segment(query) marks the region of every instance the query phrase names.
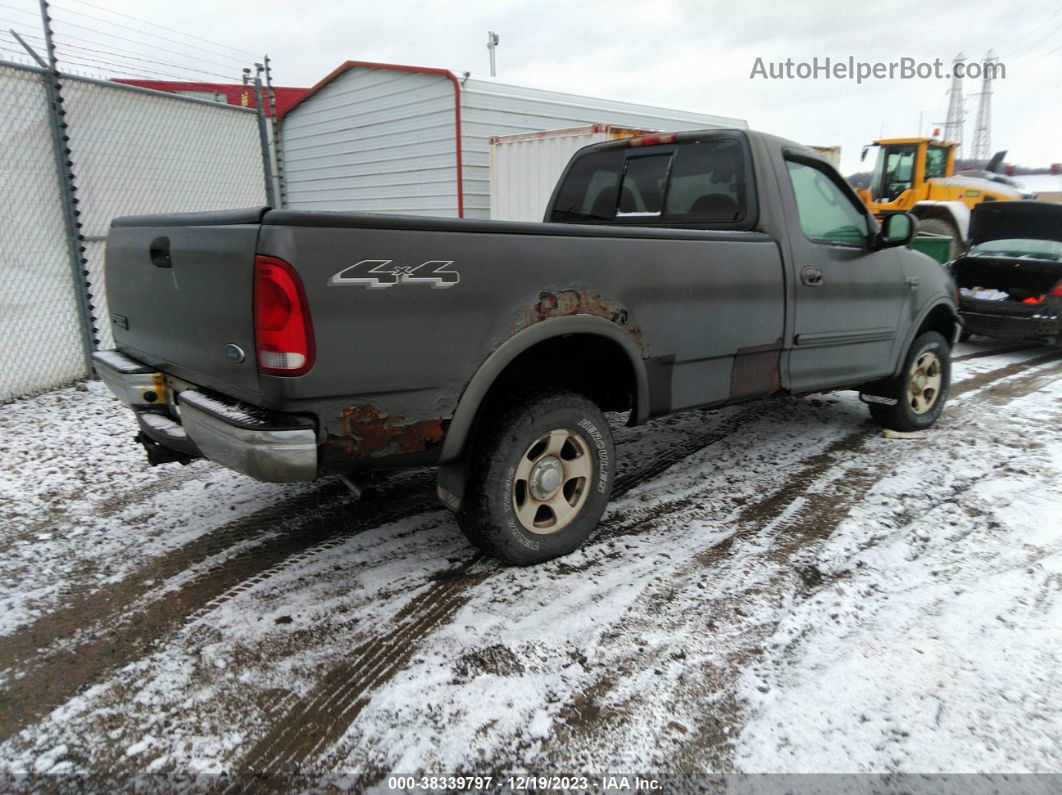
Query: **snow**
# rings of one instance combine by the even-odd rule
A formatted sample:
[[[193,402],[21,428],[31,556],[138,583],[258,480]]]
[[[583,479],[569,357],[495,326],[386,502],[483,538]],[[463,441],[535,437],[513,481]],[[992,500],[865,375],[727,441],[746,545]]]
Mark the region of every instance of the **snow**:
[[[1031,174],[1017,176],[1013,178],[1020,182],[1026,189],[1035,193],[1062,193],[1062,174]]]
[[[364,787],[392,772],[813,772],[1062,772],[1062,705],[1057,697],[1062,659],[1062,493],[1062,384],[1057,353],[976,339],[957,350],[954,395],[940,423],[920,440],[883,438],[867,421],[865,408],[852,393],[781,399],[662,418],[641,429],[615,428],[621,476],[649,471],[613,501],[598,534],[571,556],[532,568],[504,568],[476,553],[433,499],[431,473],[411,472],[384,484],[377,500],[358,503],[335,481],[288,486],[258,484],[205,462],[150,469],[134,442],[132,416],[96,382],[0,407],[0,430],[6,442],[0,484],[0,686],[11,709],[0,713],[0,771],[214,774],[248,769],[353,774]]]
[[[755,716],[744,728],[739,756],[743,769],[797,772],[933,771],[938,772],[1058,772],[1062,725],[1057,696],[1062,649],[1062,540],[1059,536],[1062,474],[1056,455],[1021,440],[1043,438],[1043,420],[1035,409],[1058,404],[1062,383],[1054,382],[1049,389],[1011,404],[1033,410],[1005,420],[990,414],[955,429],[946,426],[900,470],[883,479],[870,495],[871,507],[849,515],[817,556],[824,578],[838,584],[789,613],[770,640],[772,653],[744,676],[741,689]],[[926,479],[939,482],[959,498],[938,502],[921,495]],[[959,443],[969,448],[962,470],[956,473],[947,452]],[[896,516],[896,506],[906,503],[910,515]],[[989,454],[1001,445],[1009,455]]]

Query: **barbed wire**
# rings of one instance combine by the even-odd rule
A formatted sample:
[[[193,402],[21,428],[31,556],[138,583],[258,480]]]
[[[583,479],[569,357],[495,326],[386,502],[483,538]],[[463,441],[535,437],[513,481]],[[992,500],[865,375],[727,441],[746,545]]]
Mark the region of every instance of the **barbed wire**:
[[[161,75],[187,82],[217,82],[219,79],[227,84],[241,81],[241,74],[235,71],[228,74],[200,69],[176,62],[150,58],[145,58],[119,51],[98,49],[78,44],[71,44],[56,36],[55,42],[60,56],[60,63],[79,61],[87,61],[115,67],[125,74]],[[42,36],[18,31],[20,36],[36,47],[44,49],[44,40]],[[178,74],[166,67],[177,70]]]
[[[215,41],[154,22],[100,6],[86,0],[71,0],[74,2],[125,18],[195,40],[221,47],[245,57],[255,58],[259,57],[254,53],[240,49],[224,43]]]
[[[70,21],[55,12],[63,12],[85,18],[129,32],[148,37],[157,39],[189,49],[208,53],[216,57],[224,58],[237,63],[244,64],[246,60],[225,53],[221,53],[201,47],[197,45],[174,41],[166,37],[126,25],[107,19],[88,14],[53,3],[51,3],[53,22],[84,28],[105,35],[128,40],[128,38]]]

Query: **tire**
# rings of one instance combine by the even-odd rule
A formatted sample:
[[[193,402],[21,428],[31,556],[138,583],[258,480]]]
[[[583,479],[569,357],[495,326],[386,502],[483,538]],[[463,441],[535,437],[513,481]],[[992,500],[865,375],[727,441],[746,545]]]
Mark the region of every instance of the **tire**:
[[[884,427],[903,432],[923,430],[933,425],[941,414],[949,392],[951,371],[950,346],[943,336],[937,332],[927,331],[918,336],[913,342],[905,358],[899,379],[900,395],[895,406],[872,402],[868,405],[872,419]]]
[[[476,547],[510,565],[531,565],[567,554],[579,547],[597,526],[609,500],[613,479],[615,452],[607,421],[596,405],[579,393],[557,390],[541,390],[525,395],[489,419],[474,448],[469,483],[456,520],[467,537]]]
[[[951,241],[949,249],[949,261],[957,259],[962,254],[963,248],[958,231],[954,225],[946,221],[935,218],[930,218],[926,219],[919,219],[918,224],[918,231],[944,235],[951,237]]]

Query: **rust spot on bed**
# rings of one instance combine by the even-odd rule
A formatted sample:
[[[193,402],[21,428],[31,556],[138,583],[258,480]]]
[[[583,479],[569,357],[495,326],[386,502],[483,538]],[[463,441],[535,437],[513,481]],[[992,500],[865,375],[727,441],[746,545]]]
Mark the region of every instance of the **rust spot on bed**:
[[[382,413],[377,407],[368,404],[344,409],[340,421],[341,435],[330,434],[326,442],[354,458],[369,458],[397,454],[423,452],[441,444],[445,436],[447,421],[440,418],[429,419],[406,423],[402,417]]]
[[[625,307],[598,294],[578,289],[539,292],[539,301],[525,311],[513,324],[514,333],[549,318],[585,314],[604,318],[621,326],[628,332],[644,356],[648,356],[641,329],[632,322],[628,311]]]

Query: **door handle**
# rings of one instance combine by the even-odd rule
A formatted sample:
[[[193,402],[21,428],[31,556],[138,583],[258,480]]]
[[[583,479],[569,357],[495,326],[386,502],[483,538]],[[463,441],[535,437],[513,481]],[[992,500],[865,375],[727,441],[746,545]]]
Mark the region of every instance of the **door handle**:
[[[801,271],[801,280],[804,285],[811,286],[821,286],[824,282],[824,276],[820,269],[812,267],[804,267]]]
[[[149,247],[149,254],[151,261],[156,267],[163,268],[172,268],[172,261],[170,255],[170,241],[168,237],[158,237],[152,241]]]

